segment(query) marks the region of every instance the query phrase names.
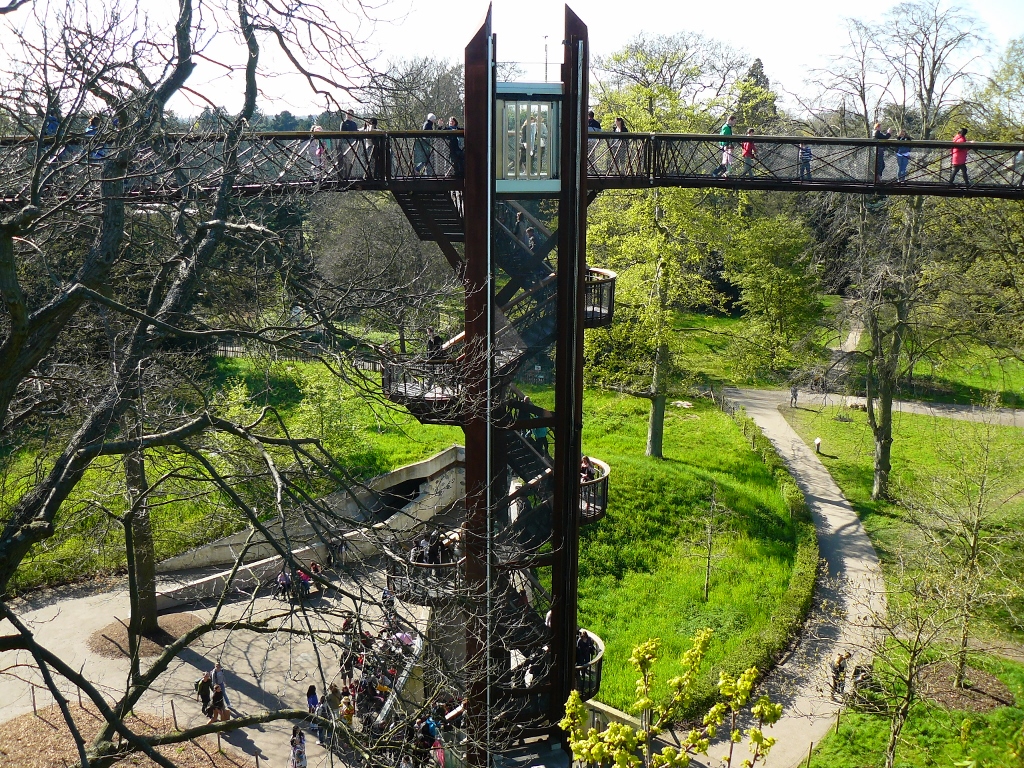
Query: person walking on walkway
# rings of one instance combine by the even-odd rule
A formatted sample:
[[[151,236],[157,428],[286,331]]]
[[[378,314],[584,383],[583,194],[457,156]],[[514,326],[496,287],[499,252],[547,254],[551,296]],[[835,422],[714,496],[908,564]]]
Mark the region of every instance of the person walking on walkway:
[[[952,148],[951,153],[952,170],[950,180],[950,185],[954,185],[958,174],[962,173],[965,186],[970,186],[967,166],[968,158],[968,149],[966,146],[966,137],[968,129],[966,127],[960,129],[952,141],[957,145]]]
[[[213,687],[213,682],[210,673],[206,671],[196,683],[197,700],[201,701],[201,712],[205,715],[209,716],[209,711]]]
[[[307,761],[305,749],[305,735],[300,726],[296,725],[293,729],[292,735],[290,741],[290,757],[289,768],[307,768]]]
[[[897,162],[898,172],[897,179],[898,183],[906,183],[908,166],[911,158],[911,151],[910,147],[904,144],[898,144],[895,151]],[[897,136],[897,141],[902,142],[907,142],[912,140],[912,138],[905,129],[901,129]]]
[[[790,389],[790,407],[797,407],[798,391],[798,386],[795,384],[793,384]]]
[[[801,143],[797,145],[798,153],[798,177],[800,181],[812,181],[811,167],[812,155],[812,146],[809,144]]]
[[[343,179],[347,179],[352,178],[354,168],[357,158],[356,156],[359,139],[346,138],[341,140],[339,143],[342,150],[341,159],[341,171]],[[358,126],[351,111],[345,112],[345,119],[340,126],[340,131],[350,132],[354,132],[358,131]]]
[[[756,146],[751,138],[755,132],[753,128],[749,128],[747,132],[748,139],[742,143],[741,147],[744,169],[742,175],[746,178],[753,178],[754,165],[756,156]]]
[[[231,710],[231,706],[226,685],[225,672],[218,660],[210,674],[213,684],[219,687],[222,693],[223,706]]]
[[[434,176],[432,161],[433,146],[430,139],[426,137],[420,137],[415,140],[414,147],[414,171],[416,175]],[[427,116],[421,129],[423,131],[434,131],[437,119],[436,115],[431,112]]]
[[[875,171],[875,182],[877,183],[882,180],[885,168],[885,147],[880,145],[875,147],[876,156]],[[880,121],[876,122],[874,126],[872,138],[878,141],[883,141],[891,138],[891,133],[885,130]]]
[[[213,690],[210,704],[208,712],[210,718],[208,724],[220,721],[228,721],[230,718],[230,713],[228,708],[223,690],[220,685],[215,684]]]
[[[838,696],[842,694],[844,687],[848,662],[851,657],[851,652],[837,654],[837,655],[830,665],[832,678],[831,683],[832,696]]]
[[[727,178],[729,168],[732,162],[733,148],[733,144],[727,140],[719,143],[721,151],[721,162],[712,175],[716,177]],[[736,115],[730,115],[719,131],[721,136],[732,136],[733,132],[733,128],[736,122]]]

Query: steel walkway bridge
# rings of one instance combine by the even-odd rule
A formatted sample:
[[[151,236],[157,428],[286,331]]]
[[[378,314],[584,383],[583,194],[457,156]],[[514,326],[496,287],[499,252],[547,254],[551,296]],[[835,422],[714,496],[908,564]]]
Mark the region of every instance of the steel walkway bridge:
[[[1024,199],[1024,144],[968,142],[967,180],[961,175],[952,183],[951,141],[877,141],[872,139],[602,132],[588,134],[586,190],[590,191],[675,187],[794,191],[827,191],[874,195],[919,195]],[[413,219],[417,214],[407,203],[407,196],[457,192],[463,190],[464,142],[463,131],[250,133],[239,144],[239,168],[233,187],[238,196],[274,196],[348,190],[390,190]],[[104,162],[117,137],[109,134],[90,137],[69,135],[58,141],[27,136],[0,137],[0,209],[11,210],[27,203],[36,171],[43,198],[97,198]],[[126,176],[125,195],[139,203],[165,202],[183,197],[202,198],[218,190],[226,145],[223,136],[206,134],[165,135],[140,148],[135,146]],[[732,147],[732,162],[725,174],[718,173],[726,144]],[[744,142],[753,143],[756,152],[749,162],[742,155]],[[456,223],[448,209],[448,221],[437,221],[443,231]],[[910,155],[903,173],[896,149]],[[505,176],[520,178],[519,169],[509,167]],[[425,220],[417,231],[429,229]]]

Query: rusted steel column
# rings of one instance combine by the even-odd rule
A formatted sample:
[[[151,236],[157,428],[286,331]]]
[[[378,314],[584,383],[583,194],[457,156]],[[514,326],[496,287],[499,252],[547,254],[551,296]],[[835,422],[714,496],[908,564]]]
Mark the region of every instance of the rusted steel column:
[[[491,30],[491,11],[489,7],[485,20],[465,50],[465,179],[464,208],[465,230],[465,310],[466,354],[465,387],[467,405],[464,425],[466,453],[466,513],[465,532],[466,576],[469,593],[466,644],[470,687],[468,713],[470,740],[467,756],[469,765],[484,767],[487,762],[489,728],[487,662],[489,631],[488,603],[489,581],[488,565],[489,503],[492,476],[489,446],[493,432],[488,407],[488,371],[491,365],[487,355],[491,331],[490,229],[494,183],[490,160],[492,141],[490,126],[494,85],[494,40]]]
[[[552,578],[552,646],[554,674],[550,716],[555,723],[564,715],[565,702],[575,683],[575,641],[577,626],[579,529],[580,525],[580,471],[583,381],[583,306],[586,257],[586,160],[587,156],[586,113],[588,106],[588,31],[586,26],[567,6],[565,10],[565,54],[562,69],[563,96],[562,113],[557,279],[556,408],[554,463],[553,547],[555,554]]]

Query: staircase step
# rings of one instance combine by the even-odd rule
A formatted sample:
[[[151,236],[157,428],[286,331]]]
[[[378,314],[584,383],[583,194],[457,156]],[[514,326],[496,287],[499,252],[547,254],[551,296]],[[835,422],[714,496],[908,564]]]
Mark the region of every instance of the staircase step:
[[[457,205],[452,193],[443,191],[433,192],[404,192],[394,191],[393,195],[421,241],[437,241],[439,235],[450,242],[462,242],[465,238],[465,226],[462,212]]]

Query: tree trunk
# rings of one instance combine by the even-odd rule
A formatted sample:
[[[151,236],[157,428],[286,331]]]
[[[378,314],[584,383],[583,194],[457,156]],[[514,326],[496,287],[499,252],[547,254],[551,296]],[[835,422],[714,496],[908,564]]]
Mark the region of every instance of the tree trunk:
[[[646,452],[647,457],[663,458],[664,421],[666,400],[666,395],[655,395],[651,400]]]
[[[713,518],[709,518],[707,525],[705,576],[703,592],[703,601],[707,604],[709,597],[709,592],[713,550]],[[712,508],[712,516],[713,514],[713,506]]]
[[[126,522],[131,528],[131,543],[136,595],[132,605],[131,623],[140,634],[148,634],[158,630],[156,592],[155,551],[147,496],[148,486],[143,455],[137,452],[125,456],[125,468],[129,497],[132,507]]]
[[[885,768],[894,768],[895,758],[900,736],[909,712],[909,703],[903,702],[893,714],[892,720],[890,722],[890,731],[885,753]]]

